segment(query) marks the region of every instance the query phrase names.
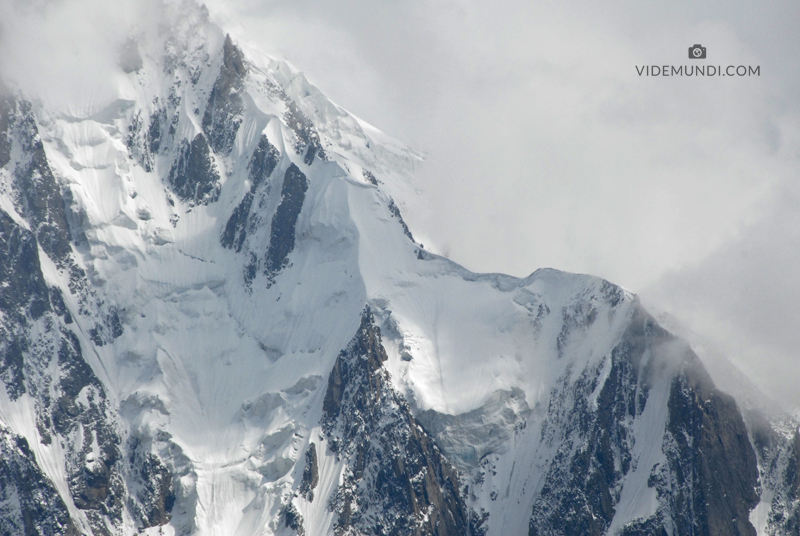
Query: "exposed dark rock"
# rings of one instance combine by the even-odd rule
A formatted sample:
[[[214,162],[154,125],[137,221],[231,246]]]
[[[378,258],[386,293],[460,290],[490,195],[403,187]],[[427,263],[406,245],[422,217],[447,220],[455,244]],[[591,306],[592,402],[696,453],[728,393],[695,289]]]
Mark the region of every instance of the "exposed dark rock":
[[[281,516],[284,523],[287,527],[295,531],[297,536],[305,536],[305,531],[303,523],[303,518],[294,505],[290,501],[282,510]]]
[[[309,145],[305,155],[304,158],[304,163],[309,166],[313,164],[314,158],[318,149],[314,145]]]
[[[619,536],[670,536],[663,524],[656,517],[652,517],[645,520],[640,520],[629,524],[624,527]]]
[[[181,480],[172,457],[168,466],[147,438],[134,437],[123,443],[103,386],[84,356],[86,337],[100,347],[122,335],[122,322],[114,306],[104,303],[71,253],[77,230],[68,189],[62,192],[49,164],[30,103],[0,89],[0,167],[12,180],[13,217],[0,209],[0,379],[11,401],[30,396],[40,441],[64,454],[67,489],[63,498],[41,469],[26,440],[0,425],[0,535],[78,535],[64,501],[67,493],[88,518],[94,535],[123,534],[123,509],[128,508],[137,529],[169,524]],[[484,427],[500,442],[505,429],[524,425],[524,412],[487,413],[485,408],[454,417],[429,411],[415,420],[404,399],[392,389],[380,333],[367,309],[358,332],[335,362],[324,398],[323,441],[345,467],[340,485],[327,505],[336,513],[336,534],[449,535],[480,534],[489,514],[469,511],[456,470],[432,439],[460,420],[478,428],[484,418],[507,428]],[[784,436],[767,423],[748,417],[749,435],[734,400],[716,389],[688,348],[682,368],[670,386],[668,423],[662,446],[667,462],[654,468],[649,484],[658,492],[657,515],[630,523],[621,530],[624,536],[755,534],[748,516],[763,488],[773,496],[767,531],[771,535],[800,535],[800,434]],[[637,310],[625,335],[602,365],[582,372],[575,383],[567,373],[556,389],[541,439],[558,452],[543,476],[544,486],[531,512],[530,534],[605,534],[615,514],[625,478],[632,468],[632,425],[651,403],[651,368],[659,359],[660,345],[676,341],[641,310]],[[154,171],[157,155],[178,150],[167,179],[176,195],[193,206],[217,201],[221,184],[214,153],[230,155],[243,118],[246,65],[241,52],[226,36],[222,64],[204,110],[180,101],[186,79],[181,74],[161,106],[158,101],[133,116],[126,140],[131,154],[146,171]],[[270,285],[289,263],[308,186],[307,178],[294,163],[284,173],[280,202],[274,215],[266,210],[269,178],[280,163],[280,155],[263,134],[249,164],[250,187],[230,216],[220,239],[224,247],[250,255],[242,276],[248,289],[262,268]],[[284,90],[276,89],[286,104],[285,120],[295,134],[294,147],[307,166],[326,156],[318,130]],[[598,311],[589,299],[552,312],[564,320],[555,345],[565,357],[573,340],[598,321]],[[311,443],[305,453],[305,465],[294,502],[313,501],[319,482],[318,444]],[[202,133],[174,148],[182,105],[201,115]],[[54,261],[60,274],[69,276],[69,290],[46,286],[38,247]],[[271,215],[271,232],[266,254],[260,259],[246,239]],[[287,528],[305,534],[300,511],[289,500],[278,513]],[[138,72],[143,63],[135,41],[130,41],[119,62],[125,72]],[[187,67],[190,82],[197,86],[208,57],[189,67],[177,55],[166,71]],[[607,284],[598,296],[613,307],[625,299],[620,288]],[[411,241],[413,237],[393,200],[387,206]],[[544,304],[531,309],[533,325],[551,311]],[[488,447],[460,460],[465,466],[492,450]],[[380,184],[371,172],[362,170],[369,184]],[[282,353],[261,345],[271,360]],[[418,246],[418,259],[436,259]],[[522,396],[510,390],[502,404]]]
[[[80,534],[70,517],[67,507],[50,480],[39,468],[34,455],[25,439],[8,432],[0,423],[0,533],[4,536],[76,536]]]
[[[564,353],[564,349],[569,338],[577,331],[584,330],[592,325],[596,318],[597,311],[593,303],[589,300],[584,300],[567,306],[562,309],[562,328],[558,336],[556,341],[559,357],[563,357]]]
[[[389,208],[390,212],[392,216],[398,219],[403,229],[404,234],[413,242],[414,240],[413,236],[404,220],[403,219],[399,209],[392,199],[390,197]]]
[[[120,439],[108,419],[108,405],[102,385],[83,358],[80,344],[76,336],[69,329],[63,329],[58,354],[60,376],[59,387],[60,395],[52,411],[53,429],[62,437],[66,438],[68,446],[67,473],[70,492],[77,508],[95,511],[102,515],[89,517],[99,530],[107,530],[106,519],[115,525],[121,522],[125,490],[119,467],[119,454]],[[78,401],[85,389],[85,403]],[[93,443],[99,447],[99,454],[93,450]]]
[[[228,249],[235,249],[238,253],[242,250],[251,221],[250,215],[252,203],[258,187],[267,180],[279,162],[280,154],[275,147],[270,144],[266,136],[262,135],[249,164],[249,170],[250,190],[246,194],[229,219],[221,237],[221,244]]]
[[[250,192],[254,192],[262,183],[266,182],[273,172],[277,165],[280,159],[280,153],[273,145],[269,143],[267,136],[262,134],[262,135],[249,163],[249,178],[251,182]]]
[[[559,446],[550,465],[540,494],[534,503],[529,529],[530,536],[562,534],[600,535],[605,533],[615,514],[625,476],[630,471],[632,440],[631,422],[642,410],[637,401],[647,397],[645,374],[640,374],[640,362],[645,352],[668,335],[643,310],[638,310],[625,334],[611,353],[610,364],[602,362],[583,371],[575,382],[569,381],[573,372],[569,368],[552,391],[548,416],[542,427],[542,443]],[[562,328],[557,340],[558,353],[562,356],[572,337],[578,337],[582,331],[593,323],[597,311],[592,300],[605,298],[601,296],[587,296],[585,300],[567,307],[562,312]],[[609,373],[601,386],[602,368],[610,365]],[[596,407],[592,407],[590,400],[599,387]]]
[[[282,91],[282,95],[287,105],[287,110],[284,117],[286,124],[294,131],[297,136],[297,144],[294,148],[299,155],[305,149],[305,158],[304,162],[309,165],[313,162],[313,158],[316,156],[325,161],[327,157],[318,133],[313,124],[306,114],[302,112],[295,102]]]
[[[800,498],[800,430],[795,429],[791,449],[791,459],[787,466],[786,475],[786,484],[791,493],[791,497],[794,499]]]
[[[100,388],[100,383],[87,363],[83,360],[80,344],[77,337],[71,330],[63,329],[61,343],[58,353],[58,358],[60,373],[60,385],[63,395],[72,399],[76,398],[84,387],[91,385]]]
[[[673,382],[669,400],[669,418],[664,448],[677,489],[658,489],[662,493],[668,491],[676,530],[680,534],[693,534],[715,536],[732,535],[753,536],[757,533],[749,520],[749,512],[760,501],[756,489],[759,477],[755,453],[750,443],[745,424],[733,398],[717,390],[696,357],[690,353],[686,368]]]
[[[71,315],[63,300],[63,295],[61,291],[58,287],[50,287],[50,302],[53,309],[56,314],[63,318],[65,324],[67,325],[71,324],[73,320]]]
[[[154,160],[153,155],[148,146],[147,139],[144,135],[142,115],[141,111],[137,111],[133,116],[128,126],[128,134],[125,140],[130,157],[136,160],[146,172],[152,172],[154,167]]]
[[[632,422],[641,416],[648,402],[653,371],[672,359],[670,351],[683,352],[683,368],[673,379],[669,403],[669,416],[663,448],[668,464],[654,467],[649,485],[656,488],[660,505],[655,516],[629,524],[623,534],[669,534],[672,526],[675,534],[708,535],[754,535],[755,531],[749,521],[750,510],[758,503],[756,458],[749,441],[743,419],[732,398],[716,389],[697,358],[686,345],[664,330],[637,304],[627,330],[611,354],[611,368],[602,385],[598,385],[601,369],[586,369],[573,384],[568,383],[569,372],[552,394],[549,415],[542,432],[543,443],[559,438],[561,442],[539,497],[535,500],[529,535],[579,534],[604,535],[614,516],[624,480],[632,465]],[[591,304],[586,300],[580,308],[564,313],[563,348],[567,348],[569,338],[593,321]],[[599,387],[596,410],[587,402]],[[614,293],[605,292],[604,300],[614,300]]]
[[[13,400],[29,390],[36,407],[36,421],[43,443],[51,443],[54,435],[60,436],[65,450],[70,491],[77,507],[101,510],[112,522],[121,521],[121,482],[116,466],[118,439],[108,421],[108,410],[101,384],[83,358],[79,341],[75,334],[66,327],[57,328],[57,313],[65,324],[73,321],[59,289],[49,289],[45,283],[39,262],[37,242],[34,234],[17,225],[7,213],[0,211],[0,300],[3,320],[0,324],[0,350],[2,357],[0,371],[9,397]],[[41,377],[54,357],[58,359],[59,377],[54,381],[48,375]],[[93,437],[103,454],[97,459],[86,459],[91,450]],[[31,328],[36,321],[45,328],[41,335],[33,335]],[[79,403],[77,399],[88,386],[86,403]],[[76,274],[77,283],[85,282],[85,274]],[[105,520],[97,519],[98,531],[105,527]],[[51,396],[51,383],[57,385]],[[39,380],[32,383],[28,376]],[[75,292],[84,288],[78,285]]]
[[[600,293],[604,301],[608,303],[612,307],[618,307],[616,306],[624,300],[624,292],[621,287],[604,280],[600,289]]]
[[[163,128],[167,123],[167,116],[165,108],[160,108],[151,115],[147,135],[147,143],[148,149],[151,154],[157,154],[162,147],[162,132]]]
[[[80,420],[87,431],[82,444],[72,443],[67,465],[68,486],[75,505],[86,512],[94,530],[111,534],[110,527],[117,527],[121,524],[126,492],[123,479],[120,473],[118,448],[119,438],[114,435],[103,416],[107,408],[91,404],[87,409],[81,408],[76,418]],[[92,453],[92,443],[95,439],[101,450],[99,457],[95,458]]]
[[[176,497],[172,474],[160,459],[147,448],[145,442],[133,436],[128,442],[128,459],[135,484],[136,493],[130,500],[130,508],[132,512],[139,521],[140,527],[145,528],[164,525],[170,521],[172,509],[175,503]]]
[[[36,240],[33,234],[19,225],[4,211],[0,208],[0,310],[18,322],[23,322],[26,316],[34,320],[40,318],[50,308],[49,293],[41,271]]]
[[[11,400],[16,400],[26,392],[26,384],[24,378],[24,355],[30,345],[28,332],[30,323],[42,317],[50,308],[49,293],[40,268],[37,243],[33,233],[16,224],[8,214],[0,208],[0,314],[0,377]]]
[[[184,140],[181,145],[178,157],[169,174],[169,180],[173,190],[182,200],[195,205],[206,205],[217,200],[221,189],[219,173],[205,138],[202,134],[198,134],[190,144]]]
[[[91,339],[95,345],[101,347],[119,337],[123,332],[123,327],[115,307],[110,307],[102,321],[96,323],[95,326],[88,331]]]
[[[304,158],[305,164],[310,165],[314,156],[318,157],[322,160],[327,160],[327,156],[318,132],[309,117],[298,107],[296,102],[287,94],[286,90],[271,79],[267,79],[264,84],[273,97],[282,100],[286,105],[286,111],[283,118],[286,125],[294,131],[296,138],[294,146],[295,152],[299,155],[305,151],[306,157],[312,156],[310,160]],[[313,147],[313,153],[308,152]]]
[[[0,81],[0,168],[5,167],[10,160],[12,141],[10,131],[10,117],[13,112],[13,100],[7,93],[6,89]]]
[[[27,391],[33,400],[36,413],[36,425],[44,444],[52,444],[54,436],[61,443],[66,460],[66,472],[69,491],[76,506],[89,511],[88,518],[96,534],[105,534],[122,522],[124,487],[119,468],[119,439],[110,421],[108,405],[102,385],[83,358],[79,338],[65,325],[72,320],[60,290],[47,288],[41,269],[36,236],[17,224],[7,213],[0,211],[0,309],[3,313],[0,322],[0,373],[9,396],[13,401]],[[66,255],[61,263],[72,270],[71,292],[80,297],[82,306],[91,307],[85,273]],[[108,322],[108,329],[118,336],[122,328],[118,322]],[[51,378],[51,362],[57,358],[59,374]]]
[[[61,193],[49,165],[33,114],[31,105],[28,101],[7,96],[0,105],[0,123],[5,122],[6,139],[5,143],[10,148],[13,141],[19,146],[13,172],[16,209],[28,222],[42,248],[57,264],[62,265],[71,250],[69,229],[65,213],[65,208]],[[7,164],[11,161],[3,157]]]
[[[378,186],[378,182],[374,174],[368,170],[364,169],[363,171],[362,169],[362,174],[367,181],[376,186]]]
[[[564,429],[558,431],[564,438],[551,465],[539,498],[535,501],[529,529],[530,536],[558,534],[584,534],[594,536],[604,534],[615,514],[615,507],[619,500],[624,476],[630,468],[630,433],[625,424],[635,406],[632,402],[636,395],[636,375],[630,363],[619,358],[613,361],[610,379],[603,386],[598,403],[598,411],[592,411],[588,400],[598,384],[600,369],[589,369],[581,375],[569,395],[575,403],[565,420],[556,419]],[[556,431],[544,426],[542,440],[547,441]],[[553,392],[553,398],[562,402],[564,392]],[[561,405],[551,403],[551,415],[557,412],[553,408]]]
[[[247,233],[247,224],[253,199],[253,192],[247,192],[238,206],[235,208],[228,221],[221,237],[221,246],[231,249],[235,249],[236,252],[241,252]]]
[[[26,391],[23,372],[24,362],[24,353],[27,349],[27,339],[8,332],[5,328],[0,328],[0,338],[2,338],[2,342],[0,342],[0,378],[3,382],[9,397],[12,401],[19,399]]]
[[[244,267],[243,272],[243,278],[246,289],[251,292],[252,288],[252,283],[257,275],[258,265],[258,259],[255,253],[250,252],[250,257],[248,263]]]
[[[223,47],[223,61],[220,72],[211,92],[202,121],[203,131],[207,137],[211,148],[216,152],[225,155],[230,154],[234,141],[242,120],[241,116],[244,108],[242,93],[244,89],[244,78],[247,72],[243,54],[232,42],[231,38],[227,34]]]
[[[800,430],[795,428],[791,445],[787,450],[787,458],[783,480],[783,484],[786,491],[785,506],[777,509],[773,507],[773,514],[769,524],[782,528],[785,534],[800,535]]]
[[[329,508],[336,513],[335,534],[406,535],[450,535],[481,534],[460,492],[458,475],[429,436],[413,417],[407,404],[392,388],[388,372],[383,366],[387,356],[381,342],[380,329],[374,325],[371,311],[367,307],[363,314],[360,328],[346,349],[340,353],[329,378],[323,409],[322,428],[331,450],[346,463],[343,481],[330,501]]]
[[[315,443],[311,443],[306,452],[306,463],[299,488],[300,495],[304,497],[310,502],[312,502],[314,496],[313,491],[316,487],[319,481],[318,466],[316,447]]]
[[[295,226],[303,205],[308,186],[308,182],[305,176],[296,165],[291,164],[285,174],[281,194],[282,200],[273,217],[272,221],[270,241],[265,261],[265,271],[270,287],[277,275],[288,263],[288,256],[295,247]]]

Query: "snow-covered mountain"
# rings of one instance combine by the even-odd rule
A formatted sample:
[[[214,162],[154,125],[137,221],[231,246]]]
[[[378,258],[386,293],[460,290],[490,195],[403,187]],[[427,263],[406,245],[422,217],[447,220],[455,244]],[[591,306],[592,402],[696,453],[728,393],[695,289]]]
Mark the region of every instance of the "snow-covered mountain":
[[[0,534],[401,535],[703,535],[800,534],[800,437],[795,419],[763,414],[719,390],[690,346],[660,326],[633,294],[599,278],[542,269],[523,279],[497,274],[475,274],[422,248],[401,216],[421,156],[332,103],[290,65],[255,53],[246,56],[208,17],[206,10],[187,0],[168,4],[170,29],[133,35],[121,52],[115,94],[52,110],[4,82],[0,107]]]

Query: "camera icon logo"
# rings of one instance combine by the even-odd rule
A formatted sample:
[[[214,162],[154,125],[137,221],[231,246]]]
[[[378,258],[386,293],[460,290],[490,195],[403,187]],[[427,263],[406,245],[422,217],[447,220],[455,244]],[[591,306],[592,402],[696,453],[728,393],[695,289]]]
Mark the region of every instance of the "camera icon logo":
[[[698,44],[696,44],[688,49],[688,55],[690,59],[706,59],[706,48]]]

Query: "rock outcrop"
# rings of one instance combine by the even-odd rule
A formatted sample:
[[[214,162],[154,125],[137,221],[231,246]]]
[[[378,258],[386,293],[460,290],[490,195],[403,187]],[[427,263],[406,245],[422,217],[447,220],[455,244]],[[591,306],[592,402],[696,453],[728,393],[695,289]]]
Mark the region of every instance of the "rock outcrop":
[[[233,43],[229,35],[225,39],[223,47],[223,59],[219,74],[211,91],[202,121],[202,127],[211,148],[214,152],[226,155],[230,154],[233,147],[233,143],[242,121],[242,114],[244,107],[242,95],[246,70],[245,59],[242,53]]]
[[[80,533],[70,517],[67,507],[52,483],[40,469],[26,439],[15,435],[0,425],[0,534],[6,535],[45,536],[79,536]]]
[[[295,229],[298,218],[302,209],[308,187],[308,182],[304,173],[295,165],[291,164],[284,176],[281,192],[281,201],[272,219],[270,240],[266,255],[264,272],[270,285],[274,283],[275,277],[288,265],[288,257],[295,245]]]
[[[383,365],[387,357],[381,342],[380,328],[375,327],[371,311],[367,308],[363,314],[360,328],[348,347],[339,356],[329,378],[323,409],[322,427],[330,448],[346,465],[343,481],[330,500],[329,508],[338,515],[334,530],[337,535],[363,534],[386,535],[428,535],[447,536],[481,534],[462,495],[458,474],[413,416],[406,402],[393,390],[390,377]]]
[[[205,205],[217,201],[220,191],[220,179],[217,167],[205,137],[201,134],[197,134],[191,143],[184,140],[181,145],[177,159],[170,171],[168,180],[173,190],[182,200],[194,205]]]

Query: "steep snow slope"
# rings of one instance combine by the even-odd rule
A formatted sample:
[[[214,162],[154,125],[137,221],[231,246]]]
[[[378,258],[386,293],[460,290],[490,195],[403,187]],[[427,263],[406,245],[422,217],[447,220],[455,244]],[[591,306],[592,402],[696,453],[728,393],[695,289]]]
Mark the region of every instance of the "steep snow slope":
[[[524,280],[497,274],[474,274],[421,248],[401,217],[409,177],[421,160],[417,154],[333,104],[289,65],[260,55],[245,56],[191,1],[168,4],[170,31],[134,35],[121,57],[116,96],[70,108],[49,109],[6,90],[0,117],[0,208],[2,212],[2,350],[0,408],[3,448],[10,460],[0,479],[11,532],[26,514],[19,474],[34,474],[58,529],[29,515],[28,533],[157,534],[741,534],[797,532],[797,424],[787,420],[782,433],[748,415],[747,428],[734,400],[716,389],[689,347],[659,327],[630,293],[598,278],[540,269]]]

